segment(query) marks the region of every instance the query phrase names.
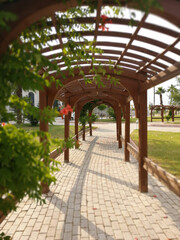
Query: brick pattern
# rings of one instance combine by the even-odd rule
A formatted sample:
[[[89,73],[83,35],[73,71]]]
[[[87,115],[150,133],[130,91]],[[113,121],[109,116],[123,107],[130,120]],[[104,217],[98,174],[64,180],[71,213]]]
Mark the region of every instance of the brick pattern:
[[[14,240],[73,240],[89,240],[93,239],[102,240],[131,240],[135,239],[142,240],[166,240],[171,239],[176,240],[180,239],[180,199],[154,178],[149,175],[149,192],[145,194],[138,193],[138,168],[136,160],[132,158],[130,162],[124,162],[123,150],[118,149],[118,144],[116,140],[115,128],[114,124],[99,125],[99,128],[94,132],[92,137],[88,136],[86,141],[81,145],[80,150],[74,149],[70,151],[70,164],[63,164],[63,155],[59,157],[59,161],[62,161],[61,170],[56,173],[57,183],[50,187],[51,191],[45,197],[47,203],[41,206],[27,199],[20,203],[16,212],[9,214],[0,226],[0,230],[12,236]]]

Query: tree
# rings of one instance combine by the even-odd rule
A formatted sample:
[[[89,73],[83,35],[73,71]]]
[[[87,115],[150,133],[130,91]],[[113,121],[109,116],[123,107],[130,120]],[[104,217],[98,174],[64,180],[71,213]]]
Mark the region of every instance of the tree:
[[[98,107],[99,110],[102,111],[106,109],[106,105],[104,104],[100,104]]]
[[[163,87],[159,87],[156,91],[155,93],[160,96],[160,105],[163,105],[163,101],[162,94],[166,92],[166,91]]]
[[[108,113],[110,117],[111,117],[115,120],[116,120],[116,116],[114,111],[112,107],[109,107],[108,109]]]
[[[168,89],[167,91],[169,92],[170,104],[173,105],[180,105],[180,87],[179,89],[180,85],[180,78],[177,78],[177,84],[174,86],[172,83],[171,85]]]
[[[100,104],[98,107],[98,108],[101,112],[101,117],[102,115],[102,111],[106,109],[106,105],[104,104]]]
[[[85,126],[87,122],[89,123],[90,131],[90,135],[92,135],[92,122],[93,122],[97,119],[92,113],[92,111],[94,107],[99,100],[97,99],[94,100],[85,104],[82,109],[80,113],[80,117],[79,120],[82,125],[83,129],[83,140],[85,140]]]

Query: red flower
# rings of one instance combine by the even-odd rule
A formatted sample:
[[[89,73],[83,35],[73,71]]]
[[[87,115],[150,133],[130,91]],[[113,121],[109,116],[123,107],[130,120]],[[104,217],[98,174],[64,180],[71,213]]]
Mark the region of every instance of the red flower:
[[[107,19],[108,21],[108,17],[105,15],[101,15],[101,18],[104,23],[106,22]]]
[[[2,127],[6,125],[5,121],[4,123],[3,121],[1,124]]]
[[[112,19],[111,21],[106,15],[101,15],[101,23],[98,28],[101,29],[102,29],[102,31],[108,30],[107,31],[109,30],[109,28],[105,26],[105,24],[110,23],[112,23]]]
[[[67,104],[66,108],[68,111],[69,112],[73,112],[73,110],[69,104]]]
[[[62,119],[63,119],[63,115],[60,110],[59,114]]]
[[[67,106],[62,109],[59,113],[63,120],[63,115],[67,115],[69,112],[73,112],[73,110],[69,104],[67,104]]]
[[[65,108],[63,108],[60,113],[64,115],[67,115],[68,114],[68,110]]]
[[[98,28],[103,30],[101,31],[105,31],[105,30],[109,31],[109,28],[102,25],[98,25],[100,26]]]

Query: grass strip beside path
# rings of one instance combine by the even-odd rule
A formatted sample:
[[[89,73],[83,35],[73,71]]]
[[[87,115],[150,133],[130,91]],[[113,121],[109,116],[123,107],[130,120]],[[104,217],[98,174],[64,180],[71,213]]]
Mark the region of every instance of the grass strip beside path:
[[[180,133],[165,132],[155,131],[148,131],[148,157],[154,161],[156,163],[167,171],[175,176],[180,179]],[[138,130],[134,130],[131,135],[132,140],[138,145]]]
[[[52,139],[57,138],[62,140],[63,142],[64,136],[64,125],[49,125],[49,132],[51,136]],[[39,130],[39,126],[31,126],[30,124],[26,124],[16,125],[18,124],[14,125],[19,128],[22,128],[27,131],[34,131]],[[69,133],[70,137],[73,137],[75,134],[75,127],[70,125],[70,129]],[[52,143],[50,149],[52,151],[58,147]],[[79,131],[81,128],[82,127],[79,127]]]

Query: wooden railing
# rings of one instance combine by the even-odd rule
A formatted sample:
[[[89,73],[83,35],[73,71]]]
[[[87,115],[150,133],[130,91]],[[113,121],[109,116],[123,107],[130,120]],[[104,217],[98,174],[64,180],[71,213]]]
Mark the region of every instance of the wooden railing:
[[[164,184],[172,191],[177,195],[180,197],[180,180],[179,180],[174,176],[169,173],[165,170],[159,166],[150,159],[145,157],[144,159],[144,163],[143,167],[150,173],[154,176]]]
[[[58,157],[58,156],[64,152],[65,148],[63,149],[61,149],[61,152],[58,148],[54,150],[50,153],[50,157],[54,159]],[[82,130],[80,131],[79,131],[78,135],[79,137],[82,136],[83,132],[83,130]],[[89,130],[89,128],[86,128],[85,131],[86,134]],[[75,139],[76,137],[76,135],[71,138]]]
[[[139,154],[138,149],[131,144],[132,143],[127,143],[127,148],[128,150],[137,161],[139,157]]]
[[[180,197],[180,180],[179,180],[174,176],[159,166],[150,159],[146,157],[144,159],[144,163],[143,167],[150,173],[165,185],[178,196]],[[137,161],[139,161],[139,153],[137,145],[131,140],[130,139],[130,143],[127,143],[127,148],[128,150]],[[121,135],[121,140],[124,144],[124,139]]]

